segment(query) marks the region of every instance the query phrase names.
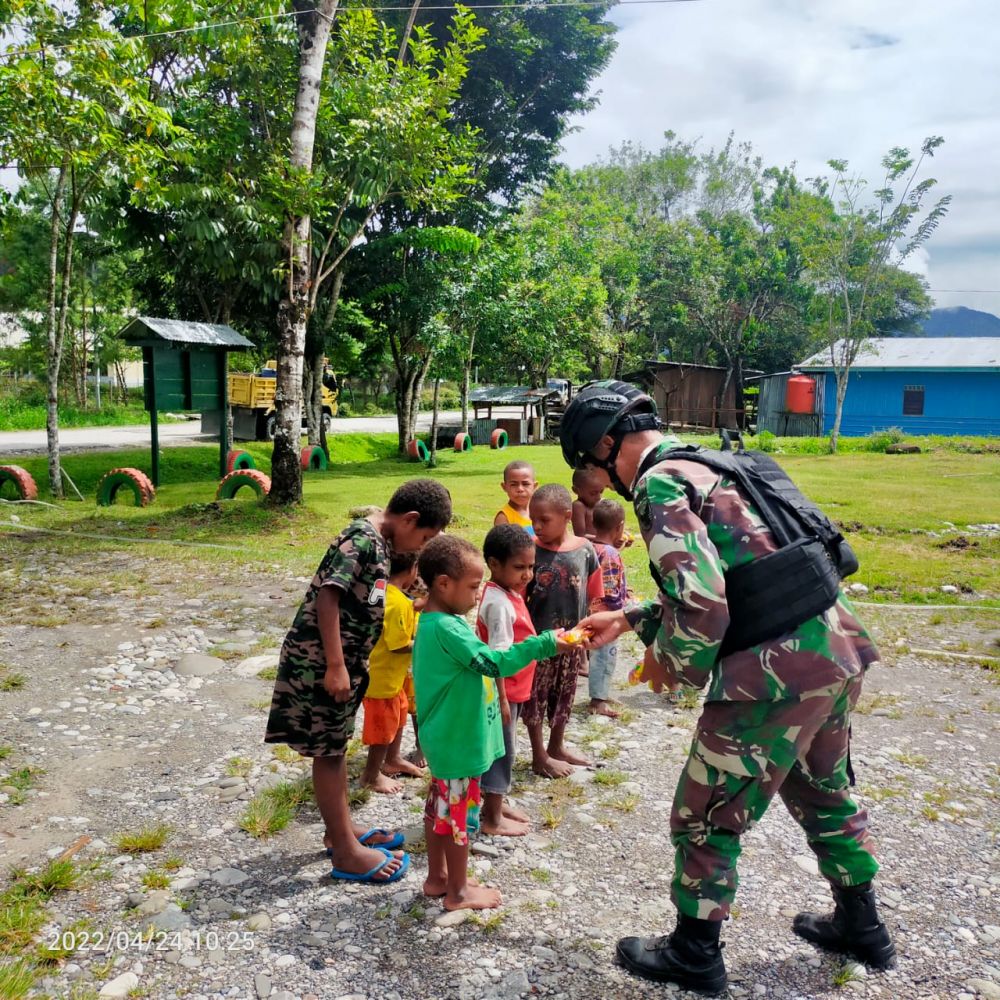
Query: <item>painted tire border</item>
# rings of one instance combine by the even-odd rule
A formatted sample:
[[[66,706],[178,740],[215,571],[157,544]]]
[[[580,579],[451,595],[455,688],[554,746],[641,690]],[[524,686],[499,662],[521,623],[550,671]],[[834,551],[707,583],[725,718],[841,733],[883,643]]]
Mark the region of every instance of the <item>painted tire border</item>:
[[[38,496],[37,484],[29,472],[22,467],[14,464],[0,465],[0,486],[6,482],[12,482],[20,500],[36,500]]]
[[[300,452],[300,462],[301,468],[305,471],[313,470],[324,471],[328,469],[328,460],[323,448],[317,445],[303,447]]]
[[[496,450],[503,450],[507,448],[509,441],[509,437],[507,431],[502,428],[497,428],[492,431],[490,439],[490,448]]]
[[[454,451],[462,453],[471,451],[473,446],[471,435],[466,432],[459,432],[454,439]]]
[[[239,449],[233,449],[228,452],[226,464],[227,472],[256,468],[255,462],[252,456],[247,451]]]
[[[114,502],[118,492],[124,486],[133,493],[135,507],[146,507],[155,500],[155,489],[150,479],[139,469],[124,467],[110,470],[102,476],[97,485],[97,505],[102,506],[111,506]]]
[[[236,493],[243,487],[251,488],[259,500],[268,495],[271,487],[271,478],[259,470],[235,470],[224,477],[219,483],[216,494],[216,500],[233,499]]]
[[[424,441],[420,439],[414,439],[407,443],[407,452],[411,458],[418,461],[425,462],[429,459],[430,453]]]

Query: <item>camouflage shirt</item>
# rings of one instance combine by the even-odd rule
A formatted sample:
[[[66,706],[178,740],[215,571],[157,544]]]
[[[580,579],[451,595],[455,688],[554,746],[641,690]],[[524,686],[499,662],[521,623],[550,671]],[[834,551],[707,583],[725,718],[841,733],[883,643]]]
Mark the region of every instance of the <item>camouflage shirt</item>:
[[[653,646],[657,660],[685,685],[700,688],[709,682],[708,700],[763,701],[786,699],[840,684],[878,659],[878,651],[844,595],[828,611],[807,621],[789,633],[746,650],[738,650],[720,659],[719,652],[729,621],[724,574],[726,570],[777,550],[777,543],[756,510],[740,494],[732,481],[695,461],[670,459],[652,466],[634,487],[634,508],[660,592],[655,600],[629,607],[625,615],[646,646]],[[659,449],[680,447],[679,440],[669,435]]]
[[[326,661],[317,619],[316,600],[321,588],[331,586],[341,591],[339,620],[344,662],[352,676],[366,669],[366,660],[381,631],[387,586],[389,553],[386,541],[368,520],[358,520],[350,524],[332,543],[316,572],[284,642],[281,661],[303,662],[325,669]]]

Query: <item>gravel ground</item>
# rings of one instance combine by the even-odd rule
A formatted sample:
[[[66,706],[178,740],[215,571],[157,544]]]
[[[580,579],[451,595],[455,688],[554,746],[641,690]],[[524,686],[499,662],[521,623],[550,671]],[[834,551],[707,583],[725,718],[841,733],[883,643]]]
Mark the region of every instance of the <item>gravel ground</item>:
[[[55,896],[43,942],[76,925],[78,951],[37,987],[57,997],[318,998],[640,997],[679,992],[632,979],[611,963],[615,940],[624,933],[668,931],[674,919],[668,893],[672,862],[667,832],[671,796],[698,710],[674,708],[644,688],[621,688],[626,718],[617,724],[575,715],[570,737],[603,765],[558,783],[532,778],[522,766],[515,798],[535,818],[534,833],[520,840],[483,837],[476,842],[473,867],[505,894],[503,910],[478,916],[448,914],[419,893],[425,867],[419,835],[423,782],[411,779],[402,795],[373,797],[355,809],[359,822],[407,829],[415,850],[409,876],[390,888],[334,884],[328,879],[318,815],[308,804],[282,833],[262,842],[240,832],[239,819],[254,793],[303,772],[260,742],[270,684],[256,675],[271,664],[305,582],[158,563],[155,568],[127,554],[59,556],[40,543],[6,539],[0,570],[0,664],[26,678],[23,689],[0,693],[0,743],[14,749],[0,764],[0,865],[35,868],[88,836],[76,859],[97,862],[80,889]],[[887,660],[872,670],[853,734],[860,796],[870,811],[883,865],[880,893],[901,959],[895,972],[872,975],[804,945],[790,931],[791,917],[801,908],[827,908],[829,896],[799,831],[778,803],[745,839],[737,908],[724,934],[732,997],[999,998],[1000,990],[997,835],[1000,830],[1000,688],[973,657],[994,647],[998,616],[945,614],[883,609],[868,613]],[[158,823],[171,827],[166,845],[147,855],[118,854],[116,836]],[[11,796],[10,772],[28,766],[39,769],[29,790]],[[136,933],[152,922],[154,947],[139,947]],[[166,867],[171,869],[166,889],[143,886]]]

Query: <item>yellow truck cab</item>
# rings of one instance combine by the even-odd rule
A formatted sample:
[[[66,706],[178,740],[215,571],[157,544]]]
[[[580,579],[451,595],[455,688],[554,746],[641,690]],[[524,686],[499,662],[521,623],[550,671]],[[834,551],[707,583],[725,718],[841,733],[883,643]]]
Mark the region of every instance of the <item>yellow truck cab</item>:
[[[229,373],[229,399],[233,417],[233,437],[237,440],[274,440],[276,425],[276,414],[274,402],[276,382],[276,361],[270,359],[258,373]],[[336,376],[329,366],[324,365],[322,400],[322,419],[325,430],[329,432],[333,417],[338,413],[338,399],[339,391]]]

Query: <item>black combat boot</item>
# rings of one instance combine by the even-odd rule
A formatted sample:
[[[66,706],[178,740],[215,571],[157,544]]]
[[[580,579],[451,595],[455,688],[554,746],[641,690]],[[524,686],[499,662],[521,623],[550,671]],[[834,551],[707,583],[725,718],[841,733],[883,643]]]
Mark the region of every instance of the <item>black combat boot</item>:
[[[807,912],[799,913],[793,920],[793,932],[802,938],[829,950],[846,954],[876,969],[889,969],[895,964],[895,949],[887,928],[878,915],[874,890],[869,882],[853,887],[845,887],[831,884],[835,905],[834,912],[826,916]]]
[[[722,993],[727,987],[727,977],[719,940],[722,921],[710,921],[679,915],[677,927],[671,936],[641,938],[627,937],[618,941],[616,954],[618,962],[632,973],[654,981],[675,983],[685,989],[712,996]]]

